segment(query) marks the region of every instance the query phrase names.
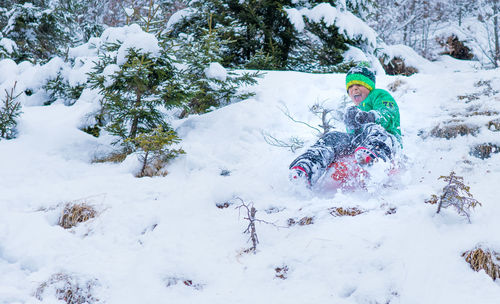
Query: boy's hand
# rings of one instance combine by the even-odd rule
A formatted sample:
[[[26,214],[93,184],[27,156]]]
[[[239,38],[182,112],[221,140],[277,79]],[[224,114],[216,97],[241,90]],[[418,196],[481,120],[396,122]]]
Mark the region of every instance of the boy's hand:
[[[377,113],[373,111],[367,111],[369,112],[361,111],[361,110],[356,114],[355,118],[356,122],[360,124],[361,125],[368,123],[374,123],[376,120]]]
[[[362,112],[360,109],[355,106],[348,107],[344,115],[343,119],[347,129],[350,130],[354,130],[359,129],[361,125],[356,121],[356,117],[358,113]]]
[[[368,112],[360,110],[357,106],[349,107],[344,115],[344,122],[348,130],[355,130],[359,129],[363,125],[367,123],[374,123],[377,117],[377,113],[374,111],[370,111]]]

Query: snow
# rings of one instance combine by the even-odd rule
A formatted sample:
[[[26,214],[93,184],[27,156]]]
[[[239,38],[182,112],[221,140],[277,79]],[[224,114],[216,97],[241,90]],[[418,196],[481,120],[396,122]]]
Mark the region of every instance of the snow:
[[[303,8],[299,10],[293,8],[285,9],[291,22],[299,32],[303,31],[305,27],[303,16],[306,17],[315,22],[320,22],[323,20],[327,26],[334,25],[334,24],[338,27],[340,32],[344,32],[349,39],[357,39],[361,38],[366,41],[367,45],[376,46],[377,42],[377,35],[373,29],[360,19],[351,13],[345,10],[342,5],[335,7],[332,6],[328,3],[321,3],[310,9],[308,8]]]
[[[2,47],[8,52],[6,53],[11,53],[15,51],[17,48],[17,46],[13,40],[6,38],[0,38],[0,47]]]
[[[227,73],[226,69],[219,63],[217,62],[213,62],[209,64],[209,65],[204,71],[207,78],[213,78],[217,79],[221,81],[225,81],[227,77]]]
[[[396,82],[401,85],[392,93],[399,103],[407,168],[390,187],[376,187],[367,192],[312,191],[295,187],[288,179],[288,165],[304,148],[296,152],[267,144],[263,132],[284,140],[294,136],[301,138],[307,147],[316,141],[316,132],[303,124],[294,123],[283,113],[286,108],[294,119],[316,125],[320,122],[308,109],[316,103],[339,110],[345,109],[345,74],[313,74],[277,71],[267,72],[255,88],[256,96],[208,113],[172,120],[186,154],[171,161],[166,177],[135,178],[139,162],[134,154],[121,163],[92,163],[95,157],[110,149],[110,137],[95,138],[79,130],[98,102],[97,92],[86,90],[75,104],[69,107],[59,103],[43,107],[44,95],[20,96],[23,107],[17,139],[0,141],[0,303],[55,303],[54,289],[46,289],[43,300],[35,299],[35,291],[54,274],[68,274],[80,282],[98,280],[92,294],[103,303],[349,303],[499,303],[500,285],[484,273],[472,271],[460,254],[481,244],[500,252],[498,191],[495,186],[500,177],[500,152],[483,161],[468,154],[473,145],[486,142],[500,144],[498,134],[484,126],[488,120],[498,119],[500,110],[500,70],[479,70],[474,63],[444,57],[432,63],[414,60],[420,72],[410,77],[378,75],[377,87],[387,89]],[[423,202],[445,186],[437,178],[453,171],[464,179],[474,197],[483,204],[472,212],[471,223],[448,208],[436,215],[436,207]],[[9,89],[16,80],[19,92],[39,86],[60,69],[69,68],[56,59],[43,66],[1,60],[0,88]],[[482,128],[478,136],[462,136],[449,140],[423,136],[440,122],[456,118],[457,112],[465,122],[478,124]],[[98,211],[97,217],[68,230],[56,225],[65,203],[87,203]],[[244,209],[235,208],[243,202],[251,204],[258,210],[256,228],[259,240],[256,254],[242,252],[251,246],[244,231],[248,225]],[[354,217],[333,217],[329,212],[332,207],[356,207],[367,212]],[[127,32],[134,37],[129,45],[137,45],[142,34],[128,27],[106,31],[110,41]],[[84,62],[65,71],[81,81],[89,67]],[[314,224],[286,226],[289,218],[299,219],[312,216]],[[96,49],[78,48],[78,58],[92,58]],[[492,116],[464,116],[472,110],[491,110]],[[213,65],[206,71],[217,77],[224,75],[222,66]],[[288,267],[287,279],[277,278],[275,268]],[[489,81],[494,93],[488,96],[478,81]],[[457,97],[477,92],[479,99],[466,102]],[[152,51],[155,43],[145,36],[143,48]],[[337,129],[344,130],[342,122],[335,122]],[[227,208],[216,207],[227,202],[231,205]],[[389,208],[395,208],[396,213],[387,215]]]
[[[176,12],[171,16],[167,22],[166,29],[166,31],[168,31],[172,29],[173,25],[181,21],[182,19],[187,17],[196,12],[194,9],[190,8],[186,8]]]

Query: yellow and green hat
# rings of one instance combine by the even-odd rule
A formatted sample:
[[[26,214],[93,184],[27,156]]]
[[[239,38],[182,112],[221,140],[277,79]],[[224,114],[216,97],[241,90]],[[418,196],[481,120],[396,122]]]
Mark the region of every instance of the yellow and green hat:
[[[361,85],[365,87],[370,91],[375,88],[375,75],[373,71],[369,67],[368,63],[363,62],[349,70],[346,76],[346,89],[355,84]]]

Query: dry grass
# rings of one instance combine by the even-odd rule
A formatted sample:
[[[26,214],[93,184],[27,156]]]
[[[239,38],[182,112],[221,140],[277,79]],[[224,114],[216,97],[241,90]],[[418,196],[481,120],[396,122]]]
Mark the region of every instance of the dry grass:
[[[194,283],[193,280],[185,278],[177,277],[169,277],[165,279],[166,283],[166,287],[171,287],[178,284],[182,284],[185,286],[193,288],[197,290],[201,290],[203,289],[203,285],[198,283]]]
[[[367,211],[361,210],[355,207],[348,208],[336,207],[335,207],[330,209],[330,214],[336,217],[341,216],[357,216]]]
[[[139,178],[146,177],[150,177],[159,176],[164,177],[170,173],[165,169],[165,167],[167,163],[168,162],[163,160],[157,159],[155,159],[152,163],[148,164],[138,173],[135,176]]]
[[[98,302],[100,301],[92,295],[92,288],[97,285],[97,280],[90,280],[80,285],[75,279],[65,274],[59,273],[52,276],[38,287],[36,291],[35,296],[38,300],[42,301],[46,292],[50,292],[52,288],[55,293],[55,298],[68,304],[90,304]]]
[[[97,213],[94,208],[84,203],[76,203],[74,204],[68,203],[64,208],[58,224],[62,227],[66,229],[72,228],[78,224],[89,220],[90,219],[96,217]]]
[[[494,251],[490,251],[488,248],[484,250],[480,248],[476,248],[476,249],[464,252],[462,255],[465,259],[467,263],[469,263],[472,269],[476,271],[484,270],[493,280],[500,278],[500,254]]]
[[[314,218],[312,217],[307,217],[307,216],[297,220],[293,218],[289,218],[287,222],[288,226],[288,227],[293,226],[297,224],[300,226],[310,225],[314,223]]]
[[[115,152],[102,156],[94,156],[93,160],[90,162],[95,163],[105,163],[109,162],[118,163],[123,162],[128,155],[126,152]]]
[[[481,144],[477,145],[471,149],[470,154],[471,155],[481,159],[486,159],[491,157],[491,154],[496,153],[500,153],[500,146],[490,143],[484,143],[486,144]]]
[[[500,131],[500,119],[495,119],[490,121],[489,121],[487,125],[488,129],[492,131]]]
[[[401,79],[397,79],[397,80],[389,84],[388,87],[389,91],[394,92],[395,92],[401,87],[406,84],[406,81],[405,81]]]
[[[419,72],[418,71],[415,67],[409,66],[407,65],[403,58],[399,57],[395,57],[386,63],[385,60],[381,59],[380,61],[384,69],[388,75],[400,75],[409,76]]]
[[[283,280],[287,279],[288,275],[288,271],[289,269],[287,265],[284,265],[280,267],[276,267],[275,270],[276,274],[275,277]]]
[[[470,135],[475,136],[479,131],[480,127],[466,124],[464,123],[460,123],[448,122],[443,125],[439,125],[435,127],[430,131],[430,135],[434,137],[440,138],[451,139],[460,136]]]

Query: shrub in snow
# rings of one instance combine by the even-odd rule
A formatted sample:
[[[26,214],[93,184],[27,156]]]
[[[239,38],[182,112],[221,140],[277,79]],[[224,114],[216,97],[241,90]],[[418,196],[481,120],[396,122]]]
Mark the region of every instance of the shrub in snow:
[[[35,297],[42,302],[45,299],[55,299],[68,304],[89,304],[98,303],[99,301],[92,293],[95,286],[98,285],[98,281],[94,279],[83,282],[66,274],[60,273],[51,276],[47,281],[42,283],[36,290]]]
[[[441,176],[437,179],[443,179],[447,184],[443,188],[439,196],[434,194],[425,202],[431,204],[437,204],[438,206],[436,213],[440,213],[441,209],[450,207],[453,206],[459,215],[466,216],[470,223],[470,213],[472,209],[482,204],[476,200],[470,192],[470,187],[465,185],[463,177],[455,175],[455,172],[452,171],[449,176]]]
[[[172,145],[181,142],[174,131],[169,129],[163,130],[162,125],[150,132],[138,134],[140,135],[130,140],[139,152],[139,159],[141,163],[141,171],[135,176],[139,177],[150,176],[164,176],[168,173],[163,169],[169,160],[181,154],[186,153],[181,149],[174,149],[168,148]]]
[[[473,270],[478,271],[484,270],[486,274],[490,276],[494,280],[500,277],[500,253],[498,253],[489,249],[475,248],[477,249],[466,251],[462,255]]]
[[[97,214],[93,207],[90,206],[85,203],[69,203],[66,204],[58,221],[58,225],[59,225],[65,229],[69,229],[75,226],[79,223],[85,222],[92,218],[94,218]]]
[[[21,114],[21,106],[20,102],[15,101],[22,93],[16,95],[15,90],[17,82],[16,82],[13,87],[10,91],[5,90],[5,95],[0,105],[0,138],[10,139],[14,138],[18,134],[16,129],[17,125],[17,119]]]

